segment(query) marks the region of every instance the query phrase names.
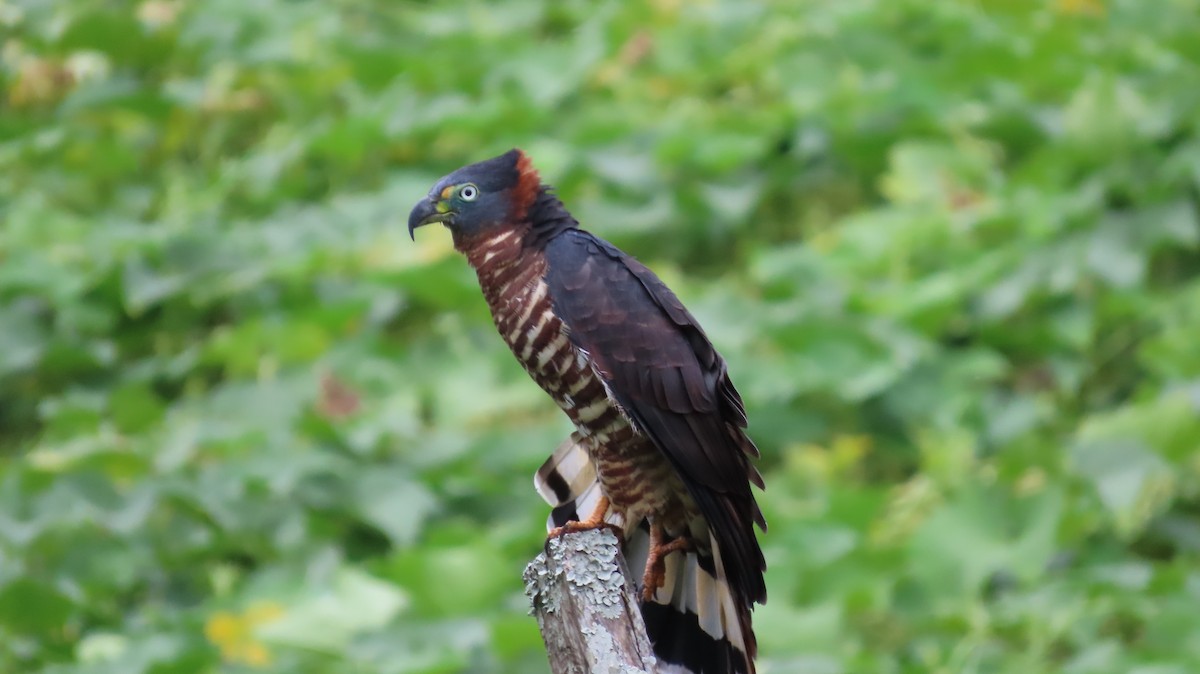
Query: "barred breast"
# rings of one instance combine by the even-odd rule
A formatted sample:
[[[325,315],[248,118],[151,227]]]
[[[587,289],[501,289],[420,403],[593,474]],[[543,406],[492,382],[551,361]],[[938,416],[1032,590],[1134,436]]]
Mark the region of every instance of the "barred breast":
[[[636,522],[646,516],[670,513],[670,521],[659,520],[668,530],[679,529],[690,515],[699,512],[667,460],[649,440],[636,431],[607,391],[588,354],[572,345],[562,322],[554,312],[545,278],[546,262],[543,256],[522,246],[519,233],[511,230],[486,237],[464,251],[475,269],[497,329],[525,370],[555,401],[584,436],[602,488],[615,507],[622,511],[626,522]]]

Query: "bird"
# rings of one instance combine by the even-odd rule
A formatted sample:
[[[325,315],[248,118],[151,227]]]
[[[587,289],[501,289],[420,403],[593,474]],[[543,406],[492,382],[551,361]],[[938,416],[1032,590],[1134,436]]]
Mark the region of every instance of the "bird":
[[[729,376],[727,364],[683,303],[650,269],[609,242],[580,227],[551,186],[544,184],[529,155],[516,147],[507,153],[456,169],[444,177],[411,210],[408,222],[410,238],[419,227],[441,222],[475,273],[497,330],[524,369],[570,419],[575,429],[535,474],[535,488],[552,507],[547,524],[548,538],[607,526],[619,534],[623,554],[636,581],[639,605],[661,672],[687,674],[754,674],[757,646],[750,616],[755,605],[766,603],[765,560],[754,527],[765,533],[768,526],[750,486],[766,489],[754,462],[761,454],[748,435],[744,402]]]

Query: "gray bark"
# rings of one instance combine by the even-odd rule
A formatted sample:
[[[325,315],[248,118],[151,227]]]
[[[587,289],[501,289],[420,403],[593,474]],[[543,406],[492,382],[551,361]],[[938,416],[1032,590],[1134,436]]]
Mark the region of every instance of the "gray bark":
[[[524,578],[533,613],[537,618],[548,653],[552,672],[556,674],[656,674],[655,660],[635,596],[636,586],[628,581],[628,571],[615,536],[606,529],[567,534],[549,541],[545,552],[537,556],[525,569]]]

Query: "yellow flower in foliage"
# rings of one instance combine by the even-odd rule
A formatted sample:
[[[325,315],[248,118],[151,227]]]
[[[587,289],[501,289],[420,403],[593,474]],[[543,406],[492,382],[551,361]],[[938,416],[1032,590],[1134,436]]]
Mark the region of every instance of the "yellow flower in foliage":
[[[827,446],[815,444],[800,444],[791,446],[785,450],[785,463],[789,472],[807,479],[823,483],[851,478],[857,474],[865,456],[871,449],[872,440],[870,436],[842,434],[834,437]]]
[[[924,475],[917,475],[892,490],[887,507],[881,517],[873,523],[869,536],[872,544],[885,547],[899,545],[924,523],[943,500],[943,495],[935,481]]]
[[[183,7],[182,3],[160,0],[147,0],[139,5],[136,13],[138,18],[145,27],[152,29],[156,29],[169,26],[175,23]]]
[[[271,654],[265,645],[255,639],[253,634],[256,627],[277,619],[283,615],[283,607],[274,603],[264,602],[252,605],[241,615],[219,610],[209,618],[205,626],[205,634],[209,641],[217,647],[226,661],[256,667],[265,667],[271,663]]]
[[[835,437],[829,447],[832,464],[837,475],[845,475],[856,471],[871,448],[872,440],[870,436],[854,434],[842,434]]]
[[[1059,13],[1071,15],[1094,16],[1103,16],[1106,12],[1106,8],[1103,0],[1057,0],[1056,7]]]

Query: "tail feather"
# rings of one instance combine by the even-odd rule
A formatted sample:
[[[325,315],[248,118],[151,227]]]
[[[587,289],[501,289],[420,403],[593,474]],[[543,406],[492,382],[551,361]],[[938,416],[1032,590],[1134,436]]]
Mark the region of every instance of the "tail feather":
[[[756,648],[748,606],[735,595],[726,576],[717,541],[710,532],[708,550],[695,545],[693,550],[675,552],[665,558],[665,582],[649,602],[642,602],[640,609],[663,674],[753,674]],[[580,437],[573,433],[536,473],[534,480],[537,490],[553,508],[547,526],[553,528],[592,512],[601,495],[594,467]],[[605,520],[623,528],[625,535],[621,550],[641,595],[640,583],[645,570],[650,546],[649,525],[644,521],[627,526],[616,513],[610,511]]]
[[[554,507],[561,506],[578,499],[591,485],[596,484],[596,475],[594,467],[587,452],[581,445],[581,437],[576,433],[572,433],[570,437],[561,443],[534,476],[535,488],[545,501]]]

